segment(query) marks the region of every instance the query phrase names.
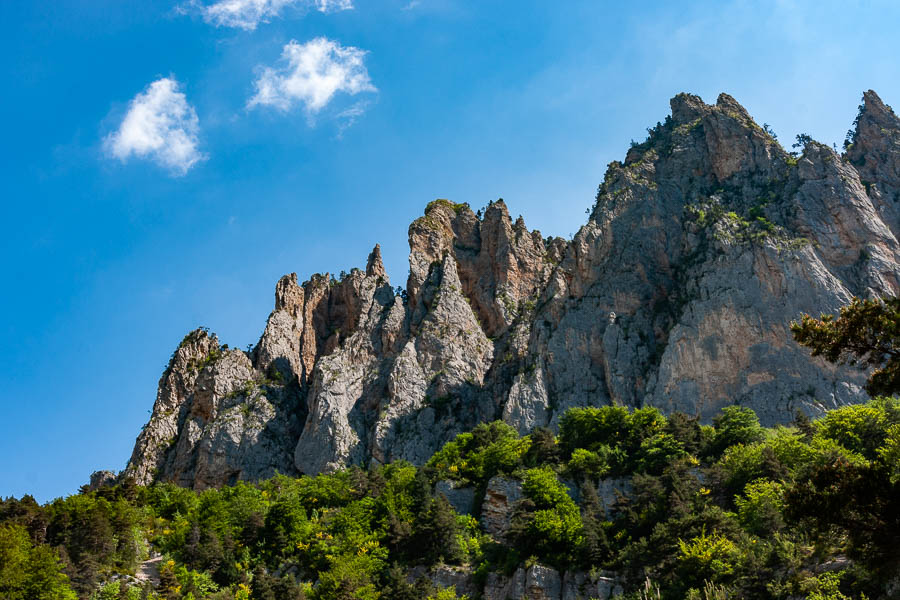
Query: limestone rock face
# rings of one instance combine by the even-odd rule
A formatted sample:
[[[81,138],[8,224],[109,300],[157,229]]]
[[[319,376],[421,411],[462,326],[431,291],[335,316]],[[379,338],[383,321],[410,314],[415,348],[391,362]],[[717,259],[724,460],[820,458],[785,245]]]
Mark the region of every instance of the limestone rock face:
[[[159,478],[199,489],[235,482],[239,479],[256,480],[273,476],[277,472],[289,474],[295,472],[292,459],[293,441],[299,427],[298,395],[295,390],[267,379],[255,369],[248,355],[241,351],[219,347],[217,339],[201,329],[188,335],[176,351],[164,376],[151,420],[139,436],[134,455],[124,473],[142,485]]]
[[[540,564],[535,564],[527,568],[518,568],[509,578],[494,572],[488,574],[482,594],[483,600],[587,600],[594,599],[607,600],[617,594],[622,595],[623,587],[613,578],[597,574],[569,571],[562,575],[554,569]]]
[[[102,488],[112,486],[117,483],[117,475],[111,471],[107,470],[100,470],[92,473],[90,477],[88,486],[87,487],[88,491],[95,491]]]
[[[276,285],[275,302],[275,309],[269,317],[265,330],[255,350],[257,364],[263,371],[274,367],[286,378],[302,377],[305,373],[305,363],[303,359],[301,342],[305,321],[305,292],[297,283],[296,272],[282,277]]]
[[[459,486],[450,480],[441,480],[436,483],[434,492],[436,496],[443,495],[448,501],[457,513],[464,515],[471,514],[474,508],[475,492],[474,487],[468,486]]]
[[[810,140],[798,155],[790,154],[731,97],[723,93],[712,105],[686,93],[671,99],[671,115],[608,169],[587,222],[572,239],[546,238],[511,216],[502,199],[475,213],[468,205],[437,199],[409,226],[409,277],[402,295],[392,290],[377,245],[362,268],[336,278],[324,273],[302,283],[291,273],[276,284],[274,307],[257,346],[247,353],[227,349],[205,331],[192,332],[179,345],[162,377],[151,419],[139,436],[126,473],[142,484],[158,479],[202,488],[279,473],[311,473],[402,459],[420,464],[456,434],[484,421],[502,419],[524,434],[538,426],[555,427],[567,408],[615,403],[682,411],[708,420],[725,405],[739,403],[755,409],[765,425],[789,421],[798,409],[814,416],[829,408],[864,400],[864,372],[823,363],[793,341],[788,325],[803,313],[834,312],[853,296],[896,295],[900,284],[900,119],[872,92],[866,92],[845,154]]]
[[[479,587],[476,583],[474,573],[467,567],[456,567],[440,564],[429,569],[419,566],[411,569],[408,576],[409,582],[412,583],[422,577],[426,578],[439,588],[446,588],[453,587],[458,596],[464,595],[470,598],[478,597]]]
[[[481,509],[481,525],[485,532],[499,540],[504,540],[511,524],[511,519],[516,505],[523,496],[521,481],[500,476],[495,476],[489,480]]]
[[[183,428],[193,395],[196,380],[201,367],[213,351],[219,351],[218,338],[199,328],[186,335],[174,352],[160,380],[151,418],[138,436],[132,456],[126,469],[126,475],[135,479],[136,483],[145,485],[151,483],[154,479],[168,475],[165,468],[171,448]]]

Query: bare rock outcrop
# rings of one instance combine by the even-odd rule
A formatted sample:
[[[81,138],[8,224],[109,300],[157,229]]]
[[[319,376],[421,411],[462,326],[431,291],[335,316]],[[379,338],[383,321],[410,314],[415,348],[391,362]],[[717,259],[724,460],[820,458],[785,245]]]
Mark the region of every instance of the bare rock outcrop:
[[[201,368],[211,355],[219,350],[218,338],[199,328],[186,335],[174,352],[160,380],[157,395],[149,421],[138,436],[132,456],[126,469],[126,475],[132,477],[137,484],[150,484],[154,479],[168,475],[166,467],[168,455],[183,426],[194,390],[195,383]]]
[[[709,419],[725,405],[737,403],[754,408],[765,425],[789,421],[798,409],[814,416],[829,408],[865,399],[863,372],[817,360],[792,340],[788,324],[803,313],[834,312],[853,296],[896,295],[900,289],[900,120],[872,91],[868,91],[844,154],[808,139],[801,153],[791,154],[733,98],[723,93],[713,105],[686,93],[671,99],[671,115],[607,169],[588,220],[572,239],[546,238],[511,216],[502,199],[476,212],[467,205],[437,199],[409,226],[409,276],[402,294],[392,290],[377,245],[362,268],[340,276],[314,275],[301,284],[293,273],[276,284],[274,307],[257,346],[247,353],[224,348],[206,331],[191,332],[178,347],[161,379],[151,419],[139,436],[126,472],[141,484],[157,479],[203,487],[283,473],[317,473],[347,466],[404,459],[420,464],[456,434],[482,422],[501,418],[524,434],[537,426],[555,427],[567,408],[611,404],[660,407]]]
[[[523,498],[522,483],[518,480],[500,476],[495,476],[489,480],[481,508],[481,524],[484,531],[499,540],[504,540],[511,525],[511,521],[516,504]]]
[[[90,476],[87,488],[88,491],[95,491],[99,489],[116,485],[118,481],[118,476],[111,471],[107,470],[94,471]]]
[[[203,330],[197,330],[187,335],[176,351],[162,379],[152,418],[140,435],[125,474],[141,485],[160,479],[199,489],[233,483],[239,479],[256,480],[272,476],[277,472],[288,474],[295,472],[292,458],[293,440],[296,436],[302,411],[298,409],[299,397],[294,389],[268,379],[254,367],[248,355],[242,351],[220,347],[216,338]]]

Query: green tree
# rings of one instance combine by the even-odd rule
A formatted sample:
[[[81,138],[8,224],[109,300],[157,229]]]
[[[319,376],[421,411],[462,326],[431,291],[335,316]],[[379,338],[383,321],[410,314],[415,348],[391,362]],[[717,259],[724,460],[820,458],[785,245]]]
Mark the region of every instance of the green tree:
[[[330,568],[319,572],[319,585],[315,589],[315,597],[319,600],[376,600],[382,596],[376,584],[374,576],[382,567],[377,559],[367,554],[361,555],[357,553],[345,553],[347,554],[328,556]]]
[[[516,541],[517,549],[533,554],[552,564],[562,566],[571,560],[583,544],[581,515],[578,507],[569,495],[567,489],[559,480],[555,472],[548,467],[528,469],[525,473],[523,484],[524,499],[520,503],[513,516],[511,534]]]
[[[559,459],[559,448],[556,442],[555,436],[551,430],[543,426],[539,426],[532,431],[530,435],[531,444],[522,461],[529,467],[558,463]]]
[[[705,530],[698,535],[688,540],[678,540],[679,554],[677,558],[678,571],[684,581],[698,586],[703,585],[706,581],[719,582],[733,573],[739,554],[739,550],[734,542],[717,532],[708,535]]]
[[[567,411],[560,420],[559,445],[565,457],[570,457],[577,447],[595,451],[601,444],[611,447],[622,445],[630,435],[631,416],[627,408],[616,406],[605,406],[603,407],[573,408]]]
[[[412,545],[409,555],[417,557],[426,564],[432,564],[442,561],[455,564],[463,559],[463,551],[459,543],[458,536],[460,530],[455,512],[449,502],[444,495],[440,495],[428,503],[426,507],[416,516],[413,526]]]
[[[601,505],[595,486],[587,483],[581,486],[582,507],[581,514],[583,538],[580,554],[582,566],[588,570],[609,558],[610,549],[603,523],[604,511]]]
[[[608,448],[604,446],[601,450],[605,449],[607,452],[594,452],[581,448],[577,448],[573,451],[572,456],[567,466],[568,471],[572,474],[581,478],[595,481],[599,478],[607,474],[609,470],[609,466],[607,462]]]
[[[738,444],[751,444],[763,440],[764,432],[754,411],[750,408],[737,406],[727,406],[712,420],[715,428],[715,436],[707,452],[716,457],[727,449]]]
[[[870,569],[887,574],[894,573],[900,563],[896,550],[900,543],[900,486],[891,482],[891,472],[881,464],[856,464],[839,457],[825,463],[814,465],[807,477],[790,487],[785,494],[785,514],[795,522],[802,520],[808,529],[826,536],[833,533],[836,527],[847,539],[847,552],[850,557],[865,563]]]
[[[684,450],[689,454],[696,455],[700,453],[703,442],[699,417],[693,417],[689,416],[684,413],[676,411],[668,416],[665,431],[682,444]]]
[[[520,437],[516,431],[506,423],[496,422],[479,424],[471,433],[463,433],[447,444],[428,461],[426,468],[437,472],[438,477],[477,483],[482,482],[499,473],[512,473],[521,463],[531,444],[530,437]]]
[[[62,573],[58,553],[47,545],[33,546],[26,530],[21,525],[5,524],[0,526],[0,598],[7,600],[75,600],[77,596],[70,586],[66,575]]]
[[[738,511],[738,517],[742,524],[750,531],[759,535],[769,534],[782,528],[784,524],[783,516],[784,504],[784,487],[780,482],[764,480],[757,480],[746,485],[744,495],[735,497],[735,501]]]
[[[816,437],[832,440],[849,450],[859,454],[870,460],[875,460],[879,449],[885,441],[890,426],[900,423],[900,399],[877,398],[865,404],[848,406],[830,411],[816,425]]]
[[[253,573],[251,588],[252,592],[252,598],[255,600],[279,600],[275,594],[273,582],[274,577],[270,576],[262,565],[258,565]]]
[[[812,349],[812,356],[822,356],[831,363],[858,365],[865,368],[875,367],[867,382],[866,389],[870,395],[892,395],[900,391],[900,298],[886,297],[879,299],[866,299],[854,298],[849,305],[842,307],[837,318],[831,314],[823,314],[817,319],[805,314],[801,318],[800,322],[792,322],[791,328],[795,341]]]

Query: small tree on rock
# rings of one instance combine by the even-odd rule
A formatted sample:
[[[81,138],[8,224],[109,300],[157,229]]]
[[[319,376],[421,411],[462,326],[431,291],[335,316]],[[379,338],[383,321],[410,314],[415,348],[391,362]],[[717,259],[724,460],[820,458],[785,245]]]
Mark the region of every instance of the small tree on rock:
[[[791,324],[791,330],[797,342],[812,349],[812,356],[822,356],[831,363],[859,365],[863,368],[875,367],[866,384],[866,391],[871,395],[892,395],[900,392],[900,299],[887,297],[880,299],[853,299],[850,304],[841,308],[838,316],[823,314],[817,319],[804,314],[800,321]]]

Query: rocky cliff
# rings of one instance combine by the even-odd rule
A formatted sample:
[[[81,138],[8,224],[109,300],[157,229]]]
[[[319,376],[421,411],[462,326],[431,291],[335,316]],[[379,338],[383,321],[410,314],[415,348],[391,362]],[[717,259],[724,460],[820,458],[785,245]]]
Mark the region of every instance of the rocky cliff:
[[[766,425],[790,420],[798,409],[814,415],[832,407],[864,399],[862,372],[823,363],[793,341],[787,325],[802,313],[832,312],[855,295],[898,294],[899,282],[900,119],[871,91],[865,93],[845,154],[808,140],[800,153],[791,155],[728,94],[709,106],[696,96],[681,94],[671,100],[671,115],[608,169],[589,219],[572,240],[546,237],[511,219],[503,200],[475,213],[466,205],[437,199],[409,227],[409,277],[402,295],[391,288],[376,245],[365,267],[341,278],[316,274],[301,285],[293,273],[276,284],[274,310],[256,347],[247,352],[227,348],[205,330],[193,331],[182,340],[162,377],[151,419],[139,436],[126,472],[142,484],[158,478],[200,488],[273,475],[322,472],[348,465],[404,459],[420,464],[451,437],[483,421],[502,419],[524,432],[538,425],[553,426],[568,407],[617,403],[709,416],[733,402],[752,407]]]

